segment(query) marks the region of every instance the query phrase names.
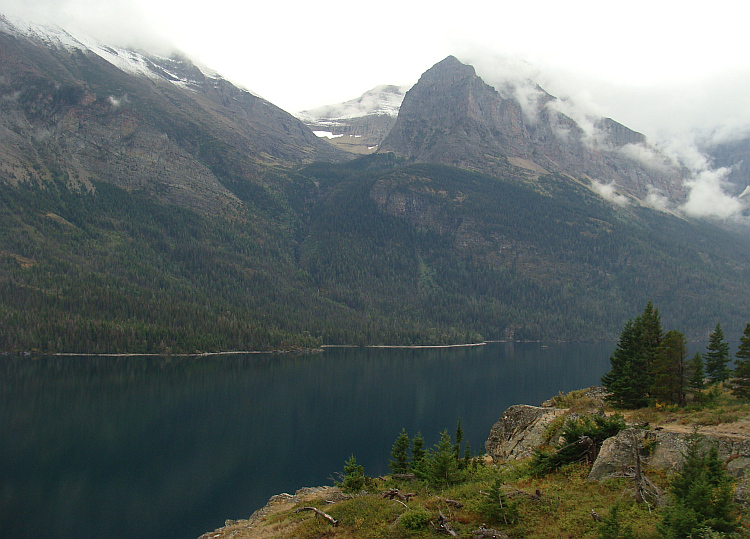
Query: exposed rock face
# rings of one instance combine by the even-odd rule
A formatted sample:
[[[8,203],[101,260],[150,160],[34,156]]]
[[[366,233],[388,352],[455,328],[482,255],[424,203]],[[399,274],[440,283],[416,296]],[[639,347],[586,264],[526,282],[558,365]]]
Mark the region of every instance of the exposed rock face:
[[[653,447],[647,460],[649,466],[660,469],[676,470],[681,467],[690,434],[663,430],[657,431],[648,431],[640,429],[625,429],[615,436],[605,440],[587,480],[602,480],[626,471],[635,465],[634,443],[638,443],[639,447]],[[707,449],[714,444],[717,448],[721,459],[727,461],[726,470],[735,477],[743,479],[750,475],[750,440],[714,435],[702,435],[702,443]]]
[[[488,439],[485,443],[485,449],[495,462],[511,459],[519,459],[531,456],[534,450],[547,442],[546,432],[549,426],[557,417],[565,414],[565,410],[524,405],[514,405],[506,410],[492,428]]]
[[[546,172],[556,172],[605,184],[615,183],[620,191],[643,199],[655,188],[673,200],[681,200],[683,171],[653,149],[645,145],[645,137],[610,119],[579,119],[580,124],[564,113],[568,106],[534,85],[493,88],[476,75],[474,68],[463,64],[451,56],[440,62],[423,74],[419,81],[405,96],[395,125],[381,145],[381,151],[390,151],[424,162],[435,162],[477,170],[494,175],[511,175],[523,173],[531,177]]]

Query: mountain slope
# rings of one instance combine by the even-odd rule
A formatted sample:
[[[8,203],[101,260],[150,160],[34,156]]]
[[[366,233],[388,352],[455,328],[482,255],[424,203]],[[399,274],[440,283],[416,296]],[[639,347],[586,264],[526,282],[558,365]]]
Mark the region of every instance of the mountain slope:
[[[410,91],[398,117],[410,159],[387,152],[355,159],[318,138],[298,120],[248,92],[201,71],[184,59],[157,57],[75,41],[65,34],[20,32],[5,25],[0,40],[0,351],[36,349],[47,352],[181,352],[308,347],[326,344],[449,344],[501,338],[577,340],[616,339],[625,319],[640,311],[649,298],[662,310],[665,324],[704,339],[720,320],[727,335],[738,334],[750,318],[750,247],[744,238],[706,224],[631,205],[612,204],[591,190],[592,179],[551,171],[556,150],[564,157],[564,143],[532,144],[551,123],[532,130],[520,104],[502,98],[456,61],[428,76]],[[640,143],[642,137],[613,122],[600,122],[609,145]],[[462,167],[487,168],[492,175],[420,160],[444,161],[448,154]],[[505,157],[500,140],[530,155]],[[418,111],[418,102],[442,105]]]
[[[645,145],[645,137],[610,119],[602,118],[579,123],[565,114],[565,104],[532,84],[523,87],[510,85],[497,91],[476,75],[473,67],[463,64],[451,55],[424,73],[417,84],[406,94],[395,125],[381,145],[380,152],[390,151],[423,162],[435,162],[477,170],[493,175],[512,174],[521,179],[534,178],[541,173],[560,173],[601,184],[612,184],[625,193],[643,200],[655,189],[672,200],[682,200],[682,170]]]
[[[264,187],[263,177],[269,166],[298,164],[318,160],[342,160],[346,156],[315,136],[303,124],[284,111],[221,78],[205,75],[186,59],[160,57],[88,43],[59,30],[33,26],[22,30],[5,19],[0,20],[0,138],[3,155],[3,175],[6,182],[30,181],[39,182],[55,176],[67,178],[73,184],[86,185],[89,179],[97,179],[129,189],[143,189],[160,199],[206,212],[234,206],[249,184]]]

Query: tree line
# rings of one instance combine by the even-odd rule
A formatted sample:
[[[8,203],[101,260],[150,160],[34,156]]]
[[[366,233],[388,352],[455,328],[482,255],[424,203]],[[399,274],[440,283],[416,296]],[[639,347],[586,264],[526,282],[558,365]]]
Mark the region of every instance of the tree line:
[[[626,322],[610,360],[611,370],[602,377],[602,385],[611,393],[609,400],[615,405],[622,408],[638,408],[647,406],[651,403],[685,405],[689,402],[701,399],[701,391],[709,384],[727,383],[736,397],[750,400],[750,322],[746,326],[734,357],[734,370],[730,365],[732,358],[729,345],[725,340],[721,324],[717,323],[711,334],[704,354],[698,352],[688,359],[687,342],[684,334],[677,330],[663,331],[659,312],[650,300],[640,315]]]

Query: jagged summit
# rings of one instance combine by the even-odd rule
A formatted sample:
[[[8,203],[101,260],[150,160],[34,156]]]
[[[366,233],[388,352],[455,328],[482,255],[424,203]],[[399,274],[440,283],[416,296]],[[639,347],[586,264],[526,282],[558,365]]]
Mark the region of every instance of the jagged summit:
[[[450,55],[426,71],[404,98],[396,123],[381,145],[380,151],[390,151],[424,162],[437,162],[465,168],[477,169],[490,174],[522,174],[532,179],[540,173],[560,173],[600,186],[611,186],[622,194],[645,200],[655,190],[672,200],[681,200],[683,170],[645,143],[645,137],[608,118],[593,118],[577,113],[572,104],[555,98],[533,82],[507,81],[497,88],[489,85],[472,68]]]

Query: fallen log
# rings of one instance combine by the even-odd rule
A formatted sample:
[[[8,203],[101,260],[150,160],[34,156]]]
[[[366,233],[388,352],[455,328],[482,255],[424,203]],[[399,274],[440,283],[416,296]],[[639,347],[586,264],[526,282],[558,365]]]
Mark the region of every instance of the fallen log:
[[[438,523],[438,529],[445,532],[452,537],[458,537],[457,533],[453,529],[448,520],[442,512],[443,511],[439,510]]]
[[[444,498],[440,498],[442,501],[457,508],[461,508],[463,507],[463,503],[457,500],[450,499]]]
[[[297,509],[293,513],[299,513],[303,511],[313,511],[317,517],[319,516],[328,521],[333,527],[337,527],[339,521],[335,519],[326,513],[316,508],[312,507],[305,507]]]

